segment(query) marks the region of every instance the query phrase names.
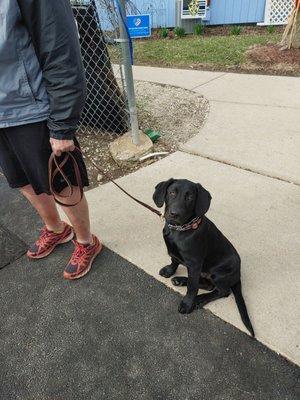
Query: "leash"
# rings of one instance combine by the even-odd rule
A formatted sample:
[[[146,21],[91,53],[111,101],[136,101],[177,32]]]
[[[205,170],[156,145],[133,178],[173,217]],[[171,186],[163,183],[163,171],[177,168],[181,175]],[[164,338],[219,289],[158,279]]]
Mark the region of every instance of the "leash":
[[[82,150],[77,147],[76,146],[74,152],[68,152],[64,153],[64,158],[60,161],[58,161],[58,157],[52,152],[50,156],[48,164],[49,178],[49,185],[50,191],[54,198],[55,202],[62,206],[67,207],[72,207],[80,203],[83,197],[83,185],[81,176],[77,161],[72,153],[76,152],[83,155],[94,167],[112,183],[121,191],[130,198],[137,203],[147,209],[161,218],[163,218],[163,214],[151,206],[140,200],[135,197],[126,191],[123,187],[116,183],[110,174],[106,172],[95,163],[91,158],[84,154],[83,154]],[[70,160],[72,162],[75,174],[76,181],[80,192],[80,199],[76,202],[72,204],[68,204],[64,203],[58,199],[58,197],[65,198],[69,198],[73,196],[74,190],[73,186],[63,170],[64,165]],[[69,191],[67,195],[62,195],[54,189],[54,179],[59,173],[62,178],[67,185]]]

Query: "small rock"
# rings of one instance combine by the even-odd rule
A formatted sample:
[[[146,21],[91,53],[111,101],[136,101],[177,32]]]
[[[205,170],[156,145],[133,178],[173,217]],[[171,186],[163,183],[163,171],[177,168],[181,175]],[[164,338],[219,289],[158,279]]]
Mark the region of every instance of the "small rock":
[[[102,174],[98,174],[97,177],[97,181],[99,182],[103,179],[103,175]]]

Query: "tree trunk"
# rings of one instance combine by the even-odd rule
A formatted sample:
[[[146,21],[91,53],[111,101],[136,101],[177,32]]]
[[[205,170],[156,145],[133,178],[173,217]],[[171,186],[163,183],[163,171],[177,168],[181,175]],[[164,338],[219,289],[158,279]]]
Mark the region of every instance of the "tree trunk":
[[[282,39],[281,43],[284,48],[295,48],[299,49],[300,47],[300,0],[295,0],[295,6],[291,15],[289,18],[288,23],[285,29]]]

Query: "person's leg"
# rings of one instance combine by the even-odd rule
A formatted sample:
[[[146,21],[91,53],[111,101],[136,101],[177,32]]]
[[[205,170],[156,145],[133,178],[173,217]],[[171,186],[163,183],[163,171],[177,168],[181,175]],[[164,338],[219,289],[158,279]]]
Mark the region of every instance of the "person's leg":
[[[50,254],[58,244],[66,243],[72,239],[74,235],[73,229],[69,225],[64,223],[64,229],[62,233],[55,233],[49,229],[61,224],[54,200],[50,194],[48,176],[48,161],[52,151],[49,140],[49,131],[45,122],[9,128],[4,135],[0,135],[0,163],[12,188],[22,188],[21,191],[39,213],[44,221],[46,226],[42,231],[36,243],[31,246],[27,253],[30,258],[43,258]],[[75,247],[71,258],[64,271],[64,278],[69,279],[77,279],[87,274],[91,268],[93,262],[102,249],[102,244],[96,236],[91,234],[87,202],[84,197],[75,207],[62,207],[70,220],[76,232],[77,238],[74,242]],[[89,182],[85,165],[82,156],[78,154],[77,159],[83,186],[88,186]],[[69,190],[65,188],[65,183],[61,176],[57,175],[54,183],[55,191],[65,196]],[[72,185],[76,185],[77,181],[71,161],[64,166],[64,171]],[[79,200],[77,187],[71,199],[63,197],[61,201],[73,204]],[[75,137],[75,145],[79,146]],[[1,136],[5,139],[1,141]]]
[[[66,243],[74,237],[74,233],[72,227],[67,224],[62,222],[57,211],[53,197],[48,195],[49,191],[47,180],[47,159],[51,150],[43,138],[40,137],[39,133],[43,133],[44,125],[40,123],[0,129],[0,165],[9,184],[13,188],[18,188],[40,215],[45,225],[35,243],[30,246],[27,252],[28,257],[32,259],[39,259],[47,256],[54,250],[57,245]],[[45,158],[45,166],[36,157],[40,151]],[[34,184],[38,191],[34,190]]]
[[[69,190],[67,188],[60,192],[61,195],[65,197],[58,197],[59,200],[66,204],[74,204],[78,201],[81,201],[77,205],[69,207],[62,206],[72,225],[76,235],[76,240],[74,241],[75,247],[74,251],[64,271],[63,275],[65,279],[72,280],[80,278],[86,275],[90,270],[94,260],[101,251],[103,246],[99,240],[95,235],[91,234],[90,227],[89,211],[87,201],[84,195],[81,200],[80,200],[80,192],[78,187],[73,187],[73,195],[70,197],[66,197],[67,195]]]
[[[27,185],[27,186],[20,188],[20,191],[36,210],[40,216],[48,230],[57,233],[61,233],[64,229],[64,225],[59,215],[53,196],[49,195],[45,193],[38,195],[36,195],[31,185]]]
[[[82,244],[92,244],[93,240],[90,228],[90,222],[88,205],[85,195],[77,205],[70,207],[62,207],[63,211],[67,216],[72,225],[75,232],[76,238],[77,241]],[[61,199],[64,203],[69,204],[73,204],[78,201],[80,196],[79,192],[78,187],[73,187],[74,192],[73,196],[69,197],[65,197]],[[68,189],[64,189],[61,193],[64,197],[68,193]]]
[[[44,222],[48,230],[58,233],[63,232],[64,226],[57,209],[53,196],[44,193],[36,196],[32,186],[28,185],[20,189],[22,193],[36,210]],[[88,244],[92,243],[92,237],[90,229],[90,225],[88,205],[85,195],[80,202],[80,203],[72,207],[62,207],[73,227],[78,242],[84,244]],[[62,198],[63,202],[67,204],[72,204],[79,200],[79,192],[78,188],[74,187],[74,193],[72,197]],[[61,193],[63,196],[67,194],[68,189],[64,189]]]

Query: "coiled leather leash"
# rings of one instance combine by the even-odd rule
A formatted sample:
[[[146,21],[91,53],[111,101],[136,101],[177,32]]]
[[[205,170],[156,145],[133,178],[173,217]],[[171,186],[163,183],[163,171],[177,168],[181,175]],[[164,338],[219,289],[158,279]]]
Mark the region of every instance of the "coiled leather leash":
[[[74,152],[81,154],[103,175],[120,190],[126,195],[134,201],[158,216],[163,219],[163,214],[159,211],[128,193],[125,189],[115,182],[111,175],[106,172],[95,163],[92,159],[85,155],[83,153],[77,146],[73,152],[67,152],[63,154],[63,159],[59,161],[57,156],[53,153],[51,155],[49,159],[48,165],[49,177],[49,183],[50,191],[53,196],[55,201],[60,205],[66,207],[72,207],[80,203],[83,197],[83,185],[79,167],[76,159],[74,155]],[[76,202],[72,204],[68,204],[64,203],[57,198],[71,198],[74,193],[74,188],[70,181],[62,169],[69,160],[72,162],[76,180],[76,186],[78,186],[80,193],[80,199]],[[54,189],[54,180],[59,173],[66,184],[69,190],[67,195],[62,195]]]

